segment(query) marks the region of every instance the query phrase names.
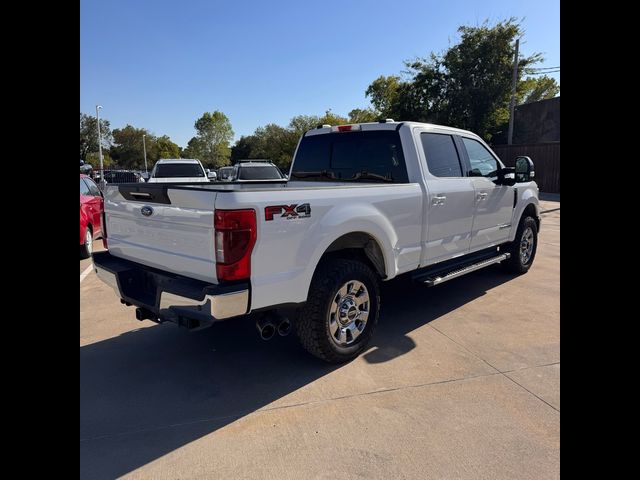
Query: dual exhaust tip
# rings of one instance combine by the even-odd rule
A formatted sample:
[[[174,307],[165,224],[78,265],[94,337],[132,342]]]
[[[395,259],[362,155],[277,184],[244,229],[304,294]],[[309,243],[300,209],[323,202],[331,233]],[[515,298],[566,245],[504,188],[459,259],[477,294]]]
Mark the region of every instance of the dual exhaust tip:
[[[290,320],[282,315],[274,312],[271,312],[264,315],[256,322],[256,326],[260,335],[263,340],[269,340],[275,336],[276,332],[281,336],[287,336],[291,331],[292,326]]]

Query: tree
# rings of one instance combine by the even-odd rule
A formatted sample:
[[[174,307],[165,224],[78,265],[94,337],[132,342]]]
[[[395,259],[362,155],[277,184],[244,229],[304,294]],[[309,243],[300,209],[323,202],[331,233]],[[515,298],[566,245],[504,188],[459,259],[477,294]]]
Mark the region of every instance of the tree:
[[[202,158],[202,146],[200,141],[197,137],[192,137],[189,141],[186,147],[182,150],[181,154],[181,158],[198,159]]]
[[[380,76],[370,84],[364,95],[371,98],[371,102],[374,108],[382,117],[391,118],[396,108],[398,100],[400,84],[402,83],[400,77],[395,76]]]
[[[369,108],[363,109],[359,108],[355,108],[349,112],[348,117],[349,115],[348,122],[351,123],[364,123],[373,122],[377,121],[380,117],[375,111]]]
[[[553,98],[559,94],[560,87],[554,78],[544,75],[536,78],[530,77],[520,81],[517,87],[517,104],[528,103]]]
[[[80,159],[87,161],[88,155],[99,151],[98,144],[98,133],[96,117],[84,114],[80,111]],[[110,124],[108,120],[100,119],[100,125],[103,150],[109,148],[112,140],[112,136],[110,128]]]
[[[156,140],[156,144],[157,152],[158,159],[169,158],[173,159],[180,158],[181,149],[178,145],[171,141],[167,135],[163,135]]]
[[[256,149],[258,140],[255,135],[249,135],[247,136],[242,136],[231,149],[231,153],[230,160],[233,165],[239,160],[252,158],[252,150]]]
[[[94,172],[98,171],[100,167],[99,152],[92,152],[87,155],[86,162],[92,165]],[[105,169],[110,168],[114,166],[114,162],[109,153],[103,150],[103,166]]]
[[[145,139],[148,164],[153,164],[158,158],[158,150],[156,142],[156,137],[147,130],[143,128],[136,128],[128,124],[124,128],[113,130],[113,135],[114,143],[110,152],[113,159],[121,168],[134,169],[140,169],[144,168],[144,158],[143,135],[147,135]]]
[[[195,122],[196,136],[194,142],[190,141],[188,147],[192,145],[194,153],[198,154],[197,158],[203,162],[206,166],[216,168],[223,166],[228,165],[231,153],[229,144],[233,137],[234,133],[228,117],[223,113],[217,110],[211,113],[206,112]]]
[[[514,40],[524,35],[520,25],[513,17],[490,26],[487,21],[477,27],[462,26],[457,30],[461,34],[460,41],[441,54],[431,53],[429,57],[404,62],[407,69],[404,80],[399,76],[379,77],[370,84],[365,93],[369,97],[374,108],[385,117],[390,117],[399,120],[409,120],[438,123],[472,130],[487,139],[508,120],[514,46]],[[541,61],[542,55],[535,53],[529,56],[520,56],[519,61],[518,82],[529,67]],[[529,89],[532,98],[554,92],[554,87],[547,82],[542,82]]]
[[[321,124],[327,124],[332,126],[341,125],[349,123],[347,118],[332,113],[330,108],[328,109],[323,116],[319,118],[318,123]]]

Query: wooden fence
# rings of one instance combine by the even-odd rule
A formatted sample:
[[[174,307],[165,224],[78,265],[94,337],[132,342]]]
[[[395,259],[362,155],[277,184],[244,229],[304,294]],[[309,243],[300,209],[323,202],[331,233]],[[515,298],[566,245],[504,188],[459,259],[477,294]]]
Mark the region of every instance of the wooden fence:
[[[514,166],[515,158],[522,155],[529,156],[535,164],[535,180],[539,187],[541,192],[552,193],[560,193],[560,142],[552,143],[525,144],[507,145],[498,145],[492,146],[493,151],[496,153],[506,166]]]

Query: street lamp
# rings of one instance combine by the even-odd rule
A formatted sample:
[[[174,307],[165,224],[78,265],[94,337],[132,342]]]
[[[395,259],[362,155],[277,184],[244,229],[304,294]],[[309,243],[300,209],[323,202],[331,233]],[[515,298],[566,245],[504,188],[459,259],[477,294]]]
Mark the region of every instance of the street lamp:
[[[145,169],[145,173],[147,173],[148,175],[147,163],[146,148],[146,144],[145,140],[146,134],[143,134],[143,143],[144,157]]]
[[[104,180],[103,159],[101,141],[100,121],[99,116],[99,110],[103,108],[102,106],[96,104],[96,113],[98,133],[99,158],[100,166],[100,180],[101,188],[104,188]]]

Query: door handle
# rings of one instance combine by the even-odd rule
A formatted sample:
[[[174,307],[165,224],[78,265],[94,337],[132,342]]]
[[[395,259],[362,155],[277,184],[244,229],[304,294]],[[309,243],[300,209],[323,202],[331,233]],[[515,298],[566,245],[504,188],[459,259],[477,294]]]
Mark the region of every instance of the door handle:
[[[446,198],[446,196],[442,195],[436,195],[432,197],[432,205],[435,206],[444,205]]]
[[[476,197],[477,201],[480,201],[485,200],[488,194],[483,192],[484,193],[478,193]]]

